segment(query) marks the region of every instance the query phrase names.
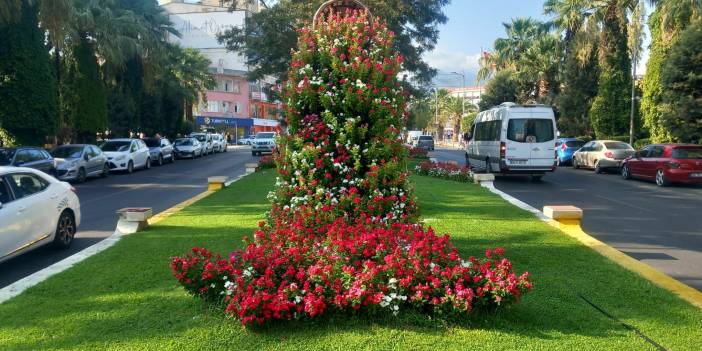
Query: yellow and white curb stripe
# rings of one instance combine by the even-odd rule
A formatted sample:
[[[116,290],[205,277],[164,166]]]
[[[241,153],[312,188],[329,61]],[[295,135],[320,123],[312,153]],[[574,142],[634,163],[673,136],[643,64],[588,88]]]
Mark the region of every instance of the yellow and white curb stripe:
[[[70,268],[76,264],[90,257],[111,247],[123,238],[124,234],[116,230],[110,236],[95,244],[86,248],[81,251],[17,281],[1,289],[0,290],[0,304],[20,294],[29,288],[45,280],[54,275],[64,271]],[[150,225],[159,222],[172,215],[181,211],[188,206],[216,192],[207,190],[191,198],[161,212],[152,217],[148,221]],[[225,182],[225,186],[228,186],[244,177],[246,173]]]
[[[702,309],[702,292],[699,291],[657,270],[652,267],[633,258],[607,244],[593,237],[582,230],[579,220],[565,219],[556,221],[546,216],[539,210],[529,205],[494,187],[493,182],[481,182],[481,186],[485,188],[510,203],[524,210],[532,213],[541,220],[554,227],[558,228],[564,233],[623,267],[638,274],[652,283],[671,292],[696,307]]]

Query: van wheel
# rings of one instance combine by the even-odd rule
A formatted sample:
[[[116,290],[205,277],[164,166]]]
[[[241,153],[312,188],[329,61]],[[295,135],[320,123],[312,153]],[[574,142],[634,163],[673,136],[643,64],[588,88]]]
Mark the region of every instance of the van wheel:
[[[53,243],[56,248],[64,249],[69,247],[73,241],[76,230],[75,220],[73,215],[69,211],[65,211],[61,213],[58,221]]]
[[[486,163],[485,172],[489,174],[493,173],[492,172],[492,168],[491,163],[489,159],[486,159]]]
[[[466,168],[470,170],[471,166],[470,161],[470,159],[467,153],[465,156],[465,164]]]

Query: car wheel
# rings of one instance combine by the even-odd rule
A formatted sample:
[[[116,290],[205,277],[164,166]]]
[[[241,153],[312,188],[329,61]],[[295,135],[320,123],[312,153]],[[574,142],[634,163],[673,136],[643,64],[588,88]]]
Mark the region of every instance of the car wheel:
[[[669,185],[669,183],[667,179],[665,178],[665,174],[663,170],[661,169],[659,169],[656,173],[656,179],[655,177],[656,183],[657,185],[661,187],[665,187]]]
[[[53,245],[58,248],[64,249],[69,247],[73,241],[76,230],[76,226],[74,216],[68,211],[64,211],[59,218],[57,225],[53,242]]]
[[[134,169],[134,165],[132,160],[131,159],[128,163],[127,168],[127,173],[133,173]]]
[[[103,166],[103,170],[100,176],[104,178],[108,176],[110,171],[110,169],[108,164],[106,164]]]
[[[624,164],[621,169],[621,174],[623,179],[627,180],[631,179],[631,176],[628,165],[626,164]]]
[[[172,163],[174,163],[176,159],[175,155],[173,154],[171,154],[169,162]]]
[[[596,174],[602,174],[603,172],[603,170],[601,166],[600,165],[599,161],[596,161],[594,170]]]
[[[575,169],[579,169],[579,165],[577,161],[577,158],[573,157],[572,162],[571,160],[572,164],[572,167]]]
[[[82,183],[86,181],[86,172],[84,168],[80,168],[78,171],[78,174],[76,180],[77,183]]]
[[[144,167],[144,169],[150,169],[151,167],[151,161],[150,157],[146,159],[146,163]]]
[[[161,166],[163,165],[163,157],[160,153],[158,159],[157,163],[160,167]]]

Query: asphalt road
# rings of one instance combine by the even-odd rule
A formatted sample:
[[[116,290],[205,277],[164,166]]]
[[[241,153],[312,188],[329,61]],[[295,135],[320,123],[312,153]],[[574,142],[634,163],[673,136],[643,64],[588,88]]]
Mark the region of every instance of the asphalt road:
[[[216,154],[193,160],[178,160],[173,164],[166,164],[160,167],[153,167],[149,170],[140,170],[130,174],[112,174],[106,179],[92,178],[85,183],[74,185],[81,203],[82,221],[72,246],[67,250],[56,250],[47,245],[0,264],[0,289],[20,279],[63,259],[100,241],[113,233],[117,222],[116,210],[126,207],[151,207],[156,214],[206,190],[208,176],[224,176],[235,177],[245,172],[245,163],[254,161],[248,147],[230,147],[229,152]]]
[[[690,186],[678,185],[662,189],[653,183],[636,180],[625,181],[617,174],[598,175],[591,171],[560,167],[556,172],[547,174],[540,183],[531,183],[527,177],[512,176],[496,178],[495,184],[497,188],[541,210],[544,205],[573,205],[583,209],[584,217],[581,224],[586,232],[634,258],[646,263],[694,288],[702,291],[702,217],[702,186]],[[455,160],[461,164],[465,162],[462,150],[437,149],[429,155],[440,161]]]

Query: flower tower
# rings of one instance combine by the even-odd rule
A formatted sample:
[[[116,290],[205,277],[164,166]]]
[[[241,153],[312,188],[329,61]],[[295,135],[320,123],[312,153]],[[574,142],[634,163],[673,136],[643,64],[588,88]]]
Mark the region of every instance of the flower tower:
[[[276,191],[271,194],[273,216],[308,216],[312,214],[321,219],[320,224],[329,223],[341,217],[351,221],[361,221],[367,224],[378,223],[412,222],[416,220],[417,208],[406,173],[406,150],[398,136],[405,117],[405,94],[397,78],[403,59],[393,48],[394,34],[378,21],[373,19],[367,10],[340,10],[325,5],[333,5],[339,1],[332,1],[322,6],[316,16],[314,26],[300,29],[298,48],[292,55],[292,62],[285,93],[289,134],[280,138],[277,162],[279,177]],[[340,2],[347,7],[359,2]]]
[[[404,117],[405,97],[396,77],[402,68],[402,58],[392,49],[393,34],[364,8],[339,11],[328,4],[354,5],[357,1],[332,0],[321,7],[312,27],[301,29],[285,91],[289,134],[280,137],[276,161],[279,174],[275,191],[270,194],[272,205],[268,220],[261,223],[252,240],[245,240],[245,247],[223,258],[197,246],[183,257],[174,257],[171,262],[172,272],[181,285],[191,294],[225,307],[225,313],[244,324],[260,324],[274,320],[295,320],[315,318],[331,312],[399,314],[411,310],[442,316],[463,316],[476,309],[492,310],[516,302],[532,288],[528,273],[516,275],[510,261],[503,257],[504,249],[486,250],[484,258],[461,258],[447,235],[441,236],[417,223],[417,207],[406,174],[406,150],[397,136]]]

